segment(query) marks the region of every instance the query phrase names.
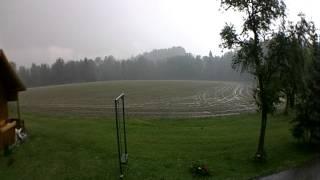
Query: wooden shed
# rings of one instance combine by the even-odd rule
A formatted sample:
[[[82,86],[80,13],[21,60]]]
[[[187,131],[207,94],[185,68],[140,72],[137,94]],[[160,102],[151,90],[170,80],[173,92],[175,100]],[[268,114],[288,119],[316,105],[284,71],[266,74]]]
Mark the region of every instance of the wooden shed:
[[[0,48],[0,149],[7,147],[15,142],[15,128],[19,119],[12,120],[9,115],[8,108],[8,101],[18,101],[18,95],[20,91],[25,91],[26,89],[25,87],[18,77],[14,69],[13,69],[4,53]],[[20,119],[19,103],[17,103],[18,115]]]

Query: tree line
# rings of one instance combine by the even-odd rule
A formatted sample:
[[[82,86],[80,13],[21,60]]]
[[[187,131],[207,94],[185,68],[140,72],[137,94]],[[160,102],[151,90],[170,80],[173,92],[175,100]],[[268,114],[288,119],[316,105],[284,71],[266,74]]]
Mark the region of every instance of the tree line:
[[[50,85],[71,83],[116,80],[208,80],[231,81],[245,81],[250,79],[250,75],[246,74],[240,75],[240,73],[233,70],[231,67],[233,53],[227,53],[220,57],[219,56],[213,57],[211,51],[208,56],[195,56],[189,53],[186,53],[182,47],[172,47],[174,48],[156,50],[133,57],[126,60],[119,60],[110,55],[103,58],[99,57],[92,59],[85,58],[81,60],[77,60],[66,61],[59,57],[52,65],[46,64],[32,64],[31,67],[20,66],[17,71],[24,83],[29,87]]]

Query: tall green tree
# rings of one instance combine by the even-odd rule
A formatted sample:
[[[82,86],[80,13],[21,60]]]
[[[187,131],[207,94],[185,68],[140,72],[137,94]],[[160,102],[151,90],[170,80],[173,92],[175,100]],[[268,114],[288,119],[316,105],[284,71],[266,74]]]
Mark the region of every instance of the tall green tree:
[[[320,46],[319,41],[316,34],[313,37],[313,45],[311,49],[312,51],[312,66],[310,66],[310,76],[307,82],[308,85],[304,92],[300,95],[301,97],[297,106],[297,111],[295,119],[293,121],[294,126],[292,131],[294,138],[301,139],[305,142],[314,143],[320,143]]]
[[[303,14],[299,14],[300,19],[295,25],[293,22],[289,22],[288,25],[283,24],[282,28],[279,32],[274,34],[274,38],[272,42],[272,47],[270,50],[273,58],[278,59],[278,64],[280,71],[281,90],[285,96],[286,101],[285,114],[287,114],[289,108],[294,108],[296,97],[299,93],[303,93],[305,84],[305,76],[308,65],[311,61],[310,56],[311,58],[310,50],[312,42],[315,32],[315,27],[313,22],[308,22]]]
[[[267,114],[273,112],[275,108],[275,104],[278,100],[278,91],[275,89],[274,82],[278,79],[274,77],[277,75],[277,68],[274,64],[266,51],[266,47],[265,43],[267,40],[268,36],[271,32],[271,23],[280,18],[285,16],[285,10],[286,6],[282,0],[221,0],[221,6],[226,10],[232,9],[242,13],[244,21],[242,26],[241,33],[237,33],[233,25],[227,24],[223,29],[220,35],[221,35],[223,41],[222,46],[225,48],[233,49],[237,50],[237,54],[233,60],[233,67],[250,73],[257,79],[257,87],[255,91],[255,99],[261,113],[261,125],[258,146],[255,156],[257,160],[261,160],[265,159],[266,155],[264,146],[265,142],[265,134],[267,122]]]

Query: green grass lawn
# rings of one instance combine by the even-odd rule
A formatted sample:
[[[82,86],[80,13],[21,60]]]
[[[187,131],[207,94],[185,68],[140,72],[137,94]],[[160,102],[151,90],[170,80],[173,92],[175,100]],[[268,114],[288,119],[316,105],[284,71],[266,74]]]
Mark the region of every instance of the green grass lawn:
[[[298,165],[312,158],[317,154],[306,148],[301,148],[291,136],[289,129],[289,118],[278,115],[270,118],[266,136],[266,148],[268,155],[268,160],[264,163],[256,163],[252,159],[256,149],[260,123],[258,114],[194,119],[165,119],[129,118],[128,125],[128,138],[129,164],[126,170],[126,179],[140,180],[149,179],[169,180],[174,179],[192,179],[189,169],[193,161],[202,161],[207,164],[212,174],[212,179],[246,179],[257,176],[264,175]],[[50,179],[117,179],[119,175],[116,148],[115,127],[113,119],[79,117],[75,116],[55,116],[32,114],[25,114],[24,117],[30,136],[27,142],[15,149],[10,158],[0,155],[0,180],[11,179],[39,179],[43,180]]]

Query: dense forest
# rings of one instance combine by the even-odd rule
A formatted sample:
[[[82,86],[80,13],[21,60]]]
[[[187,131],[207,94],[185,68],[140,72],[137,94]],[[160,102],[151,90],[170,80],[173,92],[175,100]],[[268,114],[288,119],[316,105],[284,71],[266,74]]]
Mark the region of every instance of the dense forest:
[[[153,50],[125,60],[121,60],[117,59],[112,56],[107,56],[103,58],[99,57],[92,59],[85,58],[80,60],[74,60],[66,61],[60,57],[52,65],[44,64],[32,64],[31,67],[27,67],[21,66],[16,69],[19,75],[28,87],[40,86],[71,83],[116,80],[210,80],[233,81],[245,81],[250,79],[248,74],[241,74],[232,69],[231,65],[233,56],[233,53],[229,52],[220,57],[218,56],[213,57],[210,51],[208,56],[195,56],[186,52],[184,48],[180,47],[171,47],[173,48]]]

